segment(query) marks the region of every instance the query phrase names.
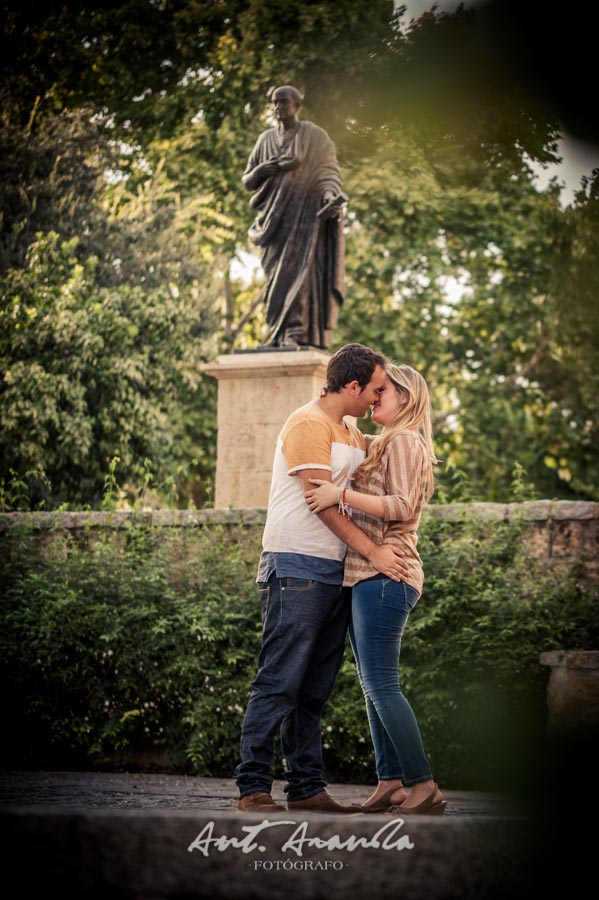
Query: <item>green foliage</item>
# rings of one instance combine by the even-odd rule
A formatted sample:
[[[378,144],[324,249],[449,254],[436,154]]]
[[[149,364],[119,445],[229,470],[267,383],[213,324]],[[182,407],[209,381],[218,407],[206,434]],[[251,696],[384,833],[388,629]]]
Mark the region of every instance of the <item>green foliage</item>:
[[[5,765],[130,767],[148,749],[161,748],[164,766],[230,778],[237,760],[240,729],[260,644],[259,596],[254,581],[261,529],[157,529],[135,520],[125,528],[115,520],[115,530],[66,538],[59,530],[45,534],[41,556],[38,535],[28,527],[12,530],[3,545],[6,578],[0,636],[3,718],[10,740],[4,743]],[[538,653],[552,649],[597,648],[597,591],[586,583],[576,566],[545,571],[531,560],[522,522],[486,523],[472,516],[458,524],[429,513],[422,524],[420,545],[426,573],[425,591],[404,633],[400,671],[403,687],[415,710],[436,776],[448,787],[506,788],[524,779],[546,731],[546,671],[539,666]],[[328,778],[360,782],[374,780],[374,761],[363,700],[350,648],[322,724]]]
[[[419,548],[425,564],[426,584],[422,599],[411,617],[402,648],[401,673],[405,690],[416,712],[426,742],[430,744],[434,771],[443,770],[446,779],[465,786],[494,785],[508,789],[517,782],[523,785],[538,760],[545,733],[547,671],[538,665],[538,654],[546,649],[571,648],[593,649],[598,645],[597,590],[585,589],[581,565],[544,570],[540,564],[531,565],[530,547],[523,538],[525,525],[517,519],[505,524],[480,522],[471,511],[463,528],[451,522],[440,523],[429,517],[421,531]],[[463,747],[468,747],[469,766],[464,768]]]
[[[162,747],[180,759],[185,752],[201,771],[216,774],[231,757],[253,663],[259,628],[250,564],[243,535],[226,540],[216,527],[195,535],[188,529],[183,536],[135,524],[121,531],[118,527],[99,538],[82,533],[77,540],[51,534],[45,560],[36,559],[37,546],[32,532],[23,531],[12,549],[12,561],[7,565],[8,587],[3,602],[2,668],[4,685],[12,688],[4,694],[5,715],[15,726],[19,735],[9,753],[20,764],[109,764],[127,747],[130,753],[150,745]]]
[[[523,522],[485,523],[468,513],[465,523],[445,522],[430,514],[422,522],[419,545],[426,573],[424,593],[409,620],[402,641],[400,672],[401,686],[415,711],[435,776],[445,784],[463,788],[523,790],[542,754],[547,716],[545,701],[548,672],[538,664],[539,653],[549,649],[576,648],[593,649],[599,645],[596,589],[585,588],[582,572],[576,566],[554,572],[531,566],[530,550],[523,538]],[[357,697],[355,663],[347,653],[334,697],[325,717],[325,741],[337,778],[373,781],[374,762],[366,716]]]
[[[53,503],[99,501],[108,461],[118,454],[122,473],[139,478],[146,456],[162,467],[180,458],[177,437],[185,438],[185,426],[177,423],[177,405],[200,394],[202,350],[189,341],[189,334],[197,322],[193,306],[176,291],[155,288],[150,305],[141,287],[120,286],[99,287],[95,280],[95,259],[89,258],[83,266],[75,258],[76,239],[62,244],[53,232],[31,245],[26,268],[11,270],[4,280],[0,313],[0,350],[4,365],[4,377],[0,389],[0,414],[3,425],[0,441],[0,459],[3,472],[42,471],[54,490]]]
[[[114,283],[117,272],[112,260],[123,253],[123,241],[117,230],[107,219],[96,200],[104,185],[103,170],[118,166],[118,156],[101,124],[101,117],[94,117],[92,109],[86,106],[76,110],[47,111],[38,97],[27,111],[28,117],[26,124],[15,120],[15,98],[3,89],[0,95],[0,273],[26,266],[29,247],[42,234],[57,233],[64,242],[78,237],[78,257],[81,262],[91,255],[96,257],[97,275],[102,283]]]
[[[326,2],[314,0],[127,3],[86,5],[86,16],[69,7],[6,3],[6,41],[0,64],[0,270],[7,309],[2,312],[0,398],[9,416],[0,455],[0,477],[5,485],[33,470],[48,478],[52,487],[18,494],[19,504],[98,504],[108,461],[117,455],[126,495],[147,497],[143,459],[150,459],[155,483],[175,482],[181,505],[209,503],[214,472],[216,384],[200,375],[199,363],[233,347],[252,348],[262,341],[264,309],[252,310],[261,285],[232,278],[231,262],[249,247],[247,231],[253,214],[240,178],[254,140],[269,122],[266,100],[275,84],[294,82],[306,94],[302,115],[325,127],[336,143],[350,202],[347,223],[346,298],[333,339],[368,343],[423,370],[433,390],[442,494],[451,499],[457,471],[465,474],[473,498],[505,501],[516,462],[543,496],[596,499],[599,480],[597,385],[597,178],[587,180],[570,209],[561,209],[557,184],[537,191],[530,163],[555,161],[561,121],[576,122],[585,79],[565,98],[558,87],[550,47],[527,38],[534,17],[505,3],[447,13],[428,12],[408,28],[401,8],[389,0]],[[58,322],[51,323],[52,341],[66,356],[59,365],[32,336],[65,291],[73,295],[92,354],[76,339],[57,339]],[[116,320],[128,323],[122,352],[134,358],[116,362]],[[14,318],[13,294],[24,292],[31,321]],[[141,378],[139,361],[157,369]],[[542,33],[554,39],[549,16]],[[102,388],[91,402],[92,380]]]
[[[32,509],[43,510],[45,503],[45,497],[51,495],[52,486],[43,470],[32,469],[21,474],[10,468],[6,478],[0,478],[0,511],[4,512],[20,510],[28,510]]]
[[[597,445],[596,353],[592,359],[596,261],[590,232],[598,204],[595,189],[589,185],[572,210],[562,211],[555,189],[538,192],[528,165],[512,156],[478,157],[464,144],[433,139],[398,125],[392,136],[381,132],[369,155],[349,167],[347,189],[352,199],[347,228],[347,297],[335,336],[335,347],[357,337],[398,361],[410,363],[423,372],[431,386],[441,485],[450,498],[451,469],[465,472],[474,498],[503,501],[509,497],[513,464],[520,464],[543,496],[595,498],[599,472]],[[569,274],[578,271],[581,282],[569,284]]]
[[[538,191],[528,162],[555,160],[559,121],[576,121],[561,101],[531,87],[520,66],[540,49],[520,44],[522,11],[497,23],[475,10],[426,15],[407,30],[389,0],[188,2],[89,4],[84,17],[72,6],[7,3],[0,104],[0,506],[4,509],[161,504],[177,495],[182,506],[210,501],[216,444],[215,382],[201,375],[201,363],[232,345],[251,348],[261,341],[262,310],[245,322],[258,287],[230,279],[230,263],[247,245],[252,214],[239,178],[256,135],[267,125],[266,96],[276,83],[293,82],[307,95],[303,114],[327,129],[337,144],[350,204],[347,225],[347,296],[335,335],[336,345],[359,339],[421,369],[432,387],[441,470],[437,499],[518,499],[536,495],[598,498],[598,178],[587,180],[570,209],[561,209],[557,185]],[[31,532],[7,559],[1,642],[6,726],[15,738],[13,763],[99,764],[152,742],[175,754],[184,749],[190,766],[206,774],[230,774],[259,639],[254,571],[258,540],[211,535],[192,544],[137,526],[110,539],[52,540],[56,553],[39,558]],[[402,672],[438,777],[457,785],[485,785],[520,776],[544,722],[544,673],[537,664],[538,652],[560,646],[596,646],[594,597],[574,572],[531,572],[519,524],[450,526],[430,518],[420,537],[428,583],[404,637]],[[333,777],[363,780],[374,768],[362,700],[349,654],[325,721],[326,762]],[[556,69],[533,65],[535,82]],[[458,283],[460,297],[447,300],[447,284]]]

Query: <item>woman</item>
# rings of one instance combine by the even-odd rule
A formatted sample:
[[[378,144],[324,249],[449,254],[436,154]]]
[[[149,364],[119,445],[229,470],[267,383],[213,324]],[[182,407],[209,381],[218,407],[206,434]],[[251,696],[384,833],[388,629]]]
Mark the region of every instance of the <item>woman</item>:
[[[377,572],[368,561],[349,548],[345,559],[344,584],[352,587],[352,616],[350,638],[364,695],[374,748],[378,781],[375,791],[360,807],[364,812],[400,812],[404,814],[443,814],[446,804],[433,778],[414,713],[400,688],[398,670],[401,636],[409,614],[419,599],[423,582],[422,562],[417,551],[417,530],[423,505],[434,491],[433,466],[436,462],[433,446],[429,392],[424,378],[409,366],[388,365],[384,386],[372,408],[372,418],[383,430],[370,443],[367,457],[354,476],[354,489],[341,491],[329,482],[313,480],[319,486],[305,494],[313,513],[335,504],[343,514],[351,507],[353,521],[377,543],[392,543],[400,548],[410,573],[405,581],[394,581]]]

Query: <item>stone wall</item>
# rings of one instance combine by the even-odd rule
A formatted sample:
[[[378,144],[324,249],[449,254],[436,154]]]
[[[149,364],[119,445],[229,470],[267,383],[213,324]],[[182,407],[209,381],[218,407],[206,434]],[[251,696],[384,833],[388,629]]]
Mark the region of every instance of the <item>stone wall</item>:
[[[190,548],[210,537],[211,529],[225,529],[236,543],[242,541],[249,560],[256,559],[266,514],[264,509],[207,509],[198,511],[162,510],[100,512],[12,513],[0,514],[0,571],[4,560],[19,560],[23,551],[22,536],[26,538],[27,552],[47,560],[62,560],[68,552],[69,537],[85,548],[93,546],[94,537],[108,536],[116,549],[125,542],[128,527],[142,523],[168,531],[179,530],[185,532],[175,542],[178,561],[182,546]],[[582,562],[586,575],[582,574],[581,581],[593,596],[599,580],[599,503],[562,501],[535,501],[516,504],[473,503],[467,504],[431,505],[425,512],[426,516],[446,523],[458,532],[463,523],[474,517],[489,523],[499,523],[522,518],[526,524],[526,540],[532,568],[551,568],[559,579],[561,567],[568,571],[573,563]],[[579,735],[596,734],[599,743],[599,653],[596,649],[563,647],[563,650],[540,653],[540,662],[551,670],[547,699],[550,725],[557,730]],[[148,757],[139,758],[134,755],[127,762],[148,769]],[[163,771],[167,764],[158,750],[158,762],[151,764]]]
[[[473,516],[489,521],[505,521],[521,515],[527,524],[531,555],[553,567],[582,560],[591,581],[599,582],[599,503],[576,501],[558,501],[541,500],[512,504],[483,503],[431,505],[424,514],[454,523],[457,529],[466,518]],[[98,512],[8,513],[0,514],[0,539],[7,536],[17,527],[27,525],[39,531],[42,552],[51,552],[63,534],[88,534],[109,529],[119,532],[133,522],[144,523],[165,528],[204,528],[217,525],[260,533],[264,524],[266,513],[264,509],[205,509],[196,511],[174,510],[161,510]]]

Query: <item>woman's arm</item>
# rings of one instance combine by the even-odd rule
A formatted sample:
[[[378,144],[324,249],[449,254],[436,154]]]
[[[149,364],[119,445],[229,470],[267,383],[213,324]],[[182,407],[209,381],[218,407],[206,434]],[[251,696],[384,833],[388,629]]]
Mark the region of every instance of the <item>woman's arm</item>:
[[[329,482],[325,482],[319,479],[310,479],[310,483],[320,486],[307,492],[306,497],[309,506],[312,511],[318,513],[327,508],[338,504],[341,488]],[[344,495],[345,504],[379,518],[384,518],[384,506],[382,497],[358,492],[347,488]]]
[[[376,570],[397,581],[407,578],[409,571],[403,558],[403,554],[392,544],[375,544],[350,518],[338,515],[336,511],[329,507],[318,513],[320,520],[338,537],[346,544],[370,562]],[[305,494],[309,487],[309,483],[313,480],[333,488],[337,494],[339,489],[332,485],[328,479],[331,473],[325,473],[327,478],[314,479],[310,478],[310,473],[319,473],[314,469],[306,469],[298,472],[297,476],[300,480]]]
[[[372,495],[349,489],[345,490],[344,501],[347,505],[372,516],[386,520],[402,521],[412,518],[421,499],[424,486],[422,480],[423,447],[416,435],[401,433],[390,442],[387,460],[386,479],[386,487],[389,493],[384,495]],[[317,479],[310,479],[311,483],[320,485],[305,494],[311,510],[317,513],[324,509],[338,504],[341,488],[329,482],[324,483]]]

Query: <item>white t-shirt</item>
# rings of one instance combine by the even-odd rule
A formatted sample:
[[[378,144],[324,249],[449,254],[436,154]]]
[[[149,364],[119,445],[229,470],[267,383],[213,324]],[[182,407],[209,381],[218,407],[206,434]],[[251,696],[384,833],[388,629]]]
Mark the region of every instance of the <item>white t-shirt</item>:
[[[331,472],[332,481],[342,487],[348,486],[355,470],[365,457],[365,438],[355,426],[345,423],[341,427],[323,412],[316,401],[312,401],[291,414],[282,429],[277,441],[263,542],[264,553],[292,553],[339,561],[344,560],[346,545],[308,508],[298,471],[305,469],[325,469]]]

